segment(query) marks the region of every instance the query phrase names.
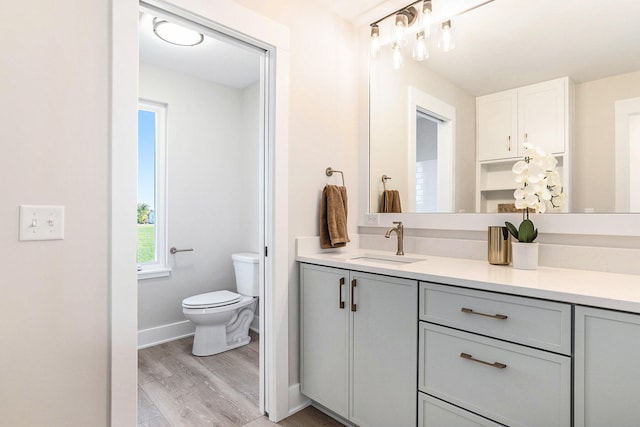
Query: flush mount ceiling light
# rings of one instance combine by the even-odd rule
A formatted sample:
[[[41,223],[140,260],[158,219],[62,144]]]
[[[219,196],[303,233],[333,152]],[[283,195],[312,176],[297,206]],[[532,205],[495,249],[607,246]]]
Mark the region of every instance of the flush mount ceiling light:
[[[429,57],[429,50],[428,46],[432,32],[431,27],[437,25],[439,37],[437,44],[444,52],[452,50],[455,46],[452,24],[452,18],[462,15],[496,0],[481,0],[475,5],[445,18],[441,15],[436,23],[432,19],[432,0],[417,0],[387,15],[371,24],[371,55],[374,59],[382,46],[388,44],[392,45],[392,61],[394,70],[400,68],[402,61],[402,48],[406,45],[409,34],[414,40],[412,51],[415,61],[423,61]],[[380,23],[394,16],[393,24],[386,28],[390,34],[381,34]]]
[[[204,39],[204,36],[196,31],[181,26],[160,18],[155,17],[153,21],[153,30],[156,36],[162,40],[168,43],[179,46],[185,46],[189,47],[198,45],[202,43]]]

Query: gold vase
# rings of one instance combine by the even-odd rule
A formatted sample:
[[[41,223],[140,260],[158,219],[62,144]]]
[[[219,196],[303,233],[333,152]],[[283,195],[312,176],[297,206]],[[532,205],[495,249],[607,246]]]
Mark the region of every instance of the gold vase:
[[[496,265],[508,265],[511,261],[511,242],[509,233],[507,227],[503,226],[488,226],[488,263]]]

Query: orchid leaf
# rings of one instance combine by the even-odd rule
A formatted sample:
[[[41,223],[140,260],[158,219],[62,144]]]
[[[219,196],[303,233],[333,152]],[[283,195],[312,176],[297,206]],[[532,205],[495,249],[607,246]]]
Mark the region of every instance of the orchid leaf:
[[[509,222],[505,222],[505,226],[506,226],[510,234],[516,239],[518,239],[518,230],[513,224]]]

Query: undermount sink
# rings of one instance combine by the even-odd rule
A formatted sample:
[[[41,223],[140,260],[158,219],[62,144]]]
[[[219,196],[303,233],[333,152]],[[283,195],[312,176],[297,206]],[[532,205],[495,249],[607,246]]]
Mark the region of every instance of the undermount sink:
[[[396,255],[373,254],[369,253],[359,253],[340,257],[350,261],[380,264],[395,265],[399,265],[412,263],[426,260],[423,258],[414,258]]]

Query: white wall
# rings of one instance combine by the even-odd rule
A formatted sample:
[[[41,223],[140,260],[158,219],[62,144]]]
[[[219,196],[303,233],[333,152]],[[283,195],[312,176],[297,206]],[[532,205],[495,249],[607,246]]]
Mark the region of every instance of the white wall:
[[[108,294],[109,206],[109,1],[60,0],[56,1],[7,2],[3,4],[0,37],[4,42],[0,54],[0,148],[0,265],[2,272],[0,306],[0,336],[3,340],[0,355],[0,426],[106,426],[108,422],[109,394]],[[18,242],[18,204],[63,204],[66,210],[65,239],[60,241]]]
[[[640,70],[632,73],[619,75],[575,85],[575,128],[573,152],[573,169],[572,186],[574,193],[572,197],[572,211],[581,212],[586,208],[593,208],[597,212],[615,212],[615,206],[615,142],[615,101],[632,98],[640,97]]]
[[[329,179],[324,172],[328,166],[343,171],[349,196],[349,212],[348,225],[350,232],[355,233],[357,228],[358,176],[358,106],[357,55],[357,39],[354,26],[323,10],[321,2],[290,0],[279,0],[266,2],[259,0],[237,0],[238,3],[287,26],[290,31],[290,71],[289,188],[289,266],[289,302],[289,383],[294,384],[299,382],[298,361],[299,278],[295,260],[295,236],[319,236],[319,205],[321,191],[325,184],[340,182],[339,174]]]
[[[244,90],[228,87],[146,64],[140,64],[140,98],[168,104],[168,247],[193,248],[195,252],[186,252],[169,255],[170,277],[165,278],[138,280],[138,330],[185,321],[181,306],[182,299],[200,293],[225,289],[234,290],[235,283],[231,254],[235,252],[258,252],[258,190],[259,186],[258,165],[259,153],[258,138],[259,100],[258,83]]]
[[[391,49],[386,45],[377,57],[371,60],[370,102],[370,189],[370,211],[379,213],[378,204],[383,188],[380,176],[387,174],[393,178],[388,184],[391,189],[400,190],[403,208],[410,205],[406,199],[409,185],[407,172],[409,117],[415,117],[415,112],[409,112],[409,86],[413,86],[422,91],[454,107],[456,111],[455,150],[455,194],[454,207],[456,211],[463,209],[469,212],[474,211],[475,172],[475,97],[451,83],[443,77],[433,72],[423,63],[417,62],[406,56],[402,69],[394,70],[391,65]]]

